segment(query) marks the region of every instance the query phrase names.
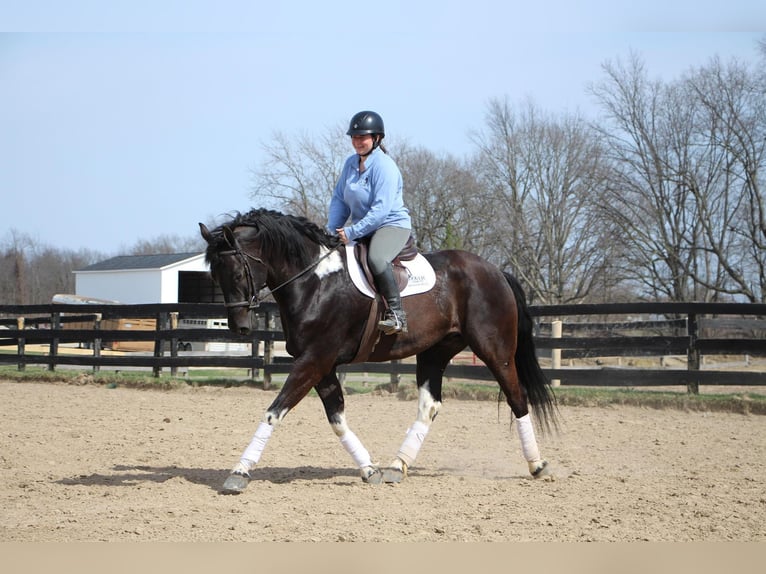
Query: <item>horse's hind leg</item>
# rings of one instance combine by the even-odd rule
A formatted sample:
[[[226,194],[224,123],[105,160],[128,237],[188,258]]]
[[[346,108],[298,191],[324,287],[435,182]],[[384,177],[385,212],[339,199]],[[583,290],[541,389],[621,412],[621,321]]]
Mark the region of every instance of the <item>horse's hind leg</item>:
[[[503,355],[494,355],[490,357],[477,350],[477,356],[484,361],[488,368],[492,371],[498,382],[516,419],[516,425],[524,458],[527,462],[530,474],[535,478],[540,478],[549,474],[547,461],[541,457],[528,405],[527,394],[520,382],[513,356],[508,360],[499,360],[495,358]]]
[[[407,470],[414,462],[430,429],[431,424],[437,415],[441,407],[441,395],[443,372],[452,357],[465,345],[461,342],[452,341],[445,343],[427,350],[417,356],[416,380],[419,392],[417,419],[408,430],[395,458],[382,472],[383,483],[397,483],[402,481],[407,474]]]
[[[341,444],[358,466],[363,481],[370,483],[380,483],[381,474],[377,467],[372,463],[369,453],[355,434],[348,427],[345,416],[343,391],[334,368],[331,373],[324,377],[316,387],[316,389],[323,404],[328,421]]]
[[[530,474],[535,478],[540,478],[549,475],[548,462],[541,457],[532,422],[529,413],[516,419],[517,430],[521,444],[523,454],[528,464]]]

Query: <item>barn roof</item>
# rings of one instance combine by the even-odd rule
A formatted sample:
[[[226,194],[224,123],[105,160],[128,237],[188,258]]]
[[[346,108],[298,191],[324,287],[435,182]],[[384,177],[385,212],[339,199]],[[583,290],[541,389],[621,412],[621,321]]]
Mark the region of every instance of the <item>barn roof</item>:
[[[194,252],[190,253],[161,254],[149,255],[132,255],[118,256],[98,262],[83,268],[75,271],[89,272],[92,271],[114,271],[148,269],[161,269],[174,264],[180,263],[193,258],[199,257],[201,253]]]

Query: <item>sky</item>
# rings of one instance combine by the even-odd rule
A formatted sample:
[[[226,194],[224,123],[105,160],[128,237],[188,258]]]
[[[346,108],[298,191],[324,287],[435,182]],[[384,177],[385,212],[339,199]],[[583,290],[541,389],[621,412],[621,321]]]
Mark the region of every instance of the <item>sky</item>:
[[[603,79],[601,65],[639,55],[652,78],[674,80],[691,67],[706,65],[714,56],[762,65],[757,42],[766,38],[766,3],[740,0],[692,0],[625,2],[614,0],[550,0],[536,3],[511,0],[387,0],[383,2],[218,0],[122,1],[85,0],[0,2],[0,250],[18,233],[26,234],[39,244],[70,250],[90,249],[113,256],[138,242],[162,236],[197,237],[197,222],[218,223],[228,213],[266,205],[251,195],[255,175],[275,134],[323,136],[362,109],[373,109],[383,116],[390,144],[398,140],[438,153],[467,158],[474,150],[469,133],[482,129],[488,102],[505,98],[513,105],[529,101],[551,114],[579,113],[589,118],[596,111],[586,86]]]

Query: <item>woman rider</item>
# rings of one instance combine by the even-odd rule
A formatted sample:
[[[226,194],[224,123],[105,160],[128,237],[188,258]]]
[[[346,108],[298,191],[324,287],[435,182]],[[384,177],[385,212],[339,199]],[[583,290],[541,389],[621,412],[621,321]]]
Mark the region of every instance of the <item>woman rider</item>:
[[[399,254],[411,235],[411,218],[403,200],[403,182],[400,170],[382,144],[385,133],[383,121],[380,115],[372,111],[362,111],[352,116],[347,133],[356,152],[346,160],[329,204],[328,231],[337,233],[345,244],[369,238],[368,261],[377,288],[383,297],[387,306],[386,313],[377,326],[386,334],[407,333],[406,316],[402,308],[399,290],[394,277],[391,261]]]

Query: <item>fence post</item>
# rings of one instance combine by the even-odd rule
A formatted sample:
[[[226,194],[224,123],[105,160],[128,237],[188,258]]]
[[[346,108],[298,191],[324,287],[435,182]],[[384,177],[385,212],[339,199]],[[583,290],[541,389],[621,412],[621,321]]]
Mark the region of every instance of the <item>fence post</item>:
[[[552,369],[556,370],[561,368],[561,348],[555,348],[551,350],[551,355]],[[562,320],[555,320],[551,322],[552,328],[552,338],[556,338],[560,339],[562,336]],[[550,384],[554,387],[559,387],[561,383],[560,379],[552,379]]]
[[[695,395],[699,393],[699,381],[696,373],[700,370],[700,354],[697,342],[699,331],[699,327],[696,314],[690,313],[687,319],[687,333],[688,337],[687,360],[687,370],[689,374],[687,381],[687,392]]]
[[[250,354],[252,361],[251,366],[249,370],[249,374],[251,382],[255,382],[259,375],[260,370],[255,366],[258,359],[258,352],[260,347],[259,330],[260,330],[262,317],[258,315],[254,315],[255,319],[255,324],[251,341],[250,340],[251,350],[251,354]]]
[[[398,392],[398,387],[401,379],[401,375],[397,370],[393,370],[390,374],[390,378],[391,392],[395,393]],[[401,365],[401,360],[396,359],[391,361],[392,366],[396,369],[398,365]]]
[[[272,378],[271,372],[267,368],[273,361],[274,338],[270,336],[263,341],[264,351],[264,357],[263,362],[264,366],[263,373],[263,387],[265,391],[271,388]],[[275,320],[271,313],[267,312],[266,311],[264,320],[265,322],[265,330],[270,331],[275,330]]]
[[[163,329],[167,329],[168,317],[168,312],[161,312],[157,314],[155,332],[158,332]],[[154,358],[161,358],[164,354],[164,340],[157,338],[154,343]],[[153,377],[161,377],[162,367],[160,366],[153,366]]]
[[[51,318],[51,326],[52,334],[49,347],[50,362],[48,366],[49,371],[55,371],[55,360],[58,354],[59,338],[53,335],[53,333],[61,328],[60,313],[58,312],[53,312]]]
[[[178,340],[177,336],[172,336],[170,340],[170,354],[171,358],[176,358],[178,355]],[[178,328],[178,321],[179,313],[176,311],[169,313],[170,329],[174,331]],[[176,377],[178,369],[177,365],[173,364],[171,367],[171,377]]]
[[[17,353],[19,361],[17,367],[19,371],[25,371],[25,337],[20,336],[17,340]],[[25,328],[25,317],[17,317],[17,327],[19,331],[23,331]]]
[[[93,354],[94,358],[101,358],[101,338],[97,332],[95,337],[94,335],[93,346]],[[97,312],[94,316],[94,331],[98,332],[101,328],[102,314]],[[93,368],[93,372],[100,372],[100,365],[94,363]]]

